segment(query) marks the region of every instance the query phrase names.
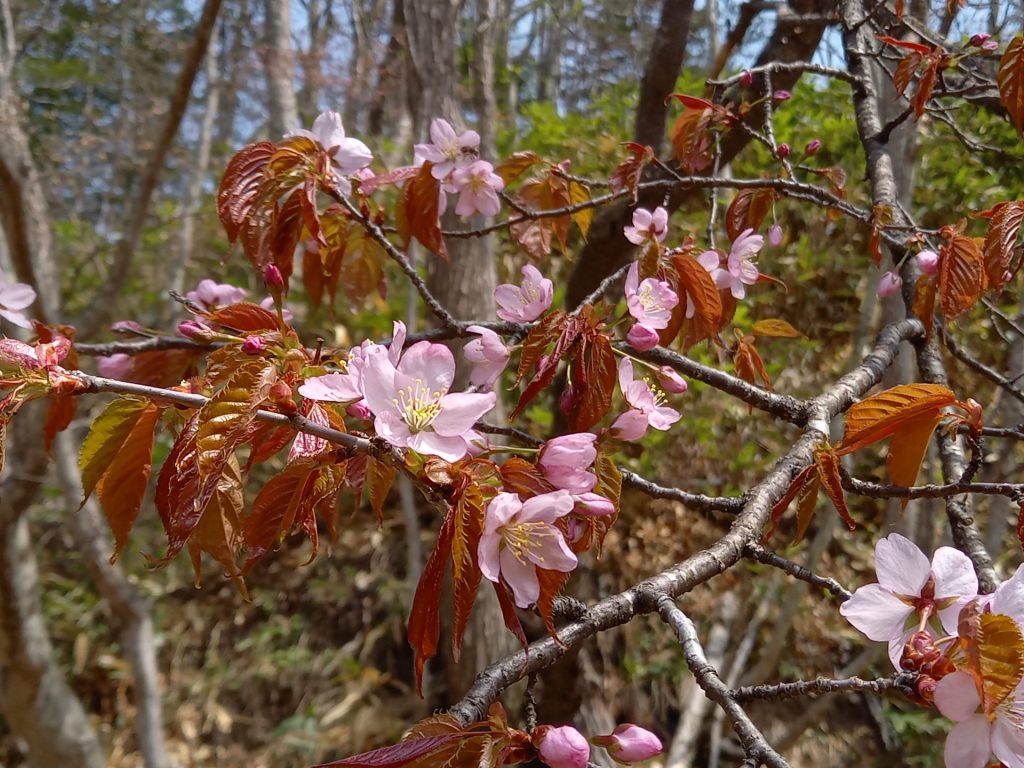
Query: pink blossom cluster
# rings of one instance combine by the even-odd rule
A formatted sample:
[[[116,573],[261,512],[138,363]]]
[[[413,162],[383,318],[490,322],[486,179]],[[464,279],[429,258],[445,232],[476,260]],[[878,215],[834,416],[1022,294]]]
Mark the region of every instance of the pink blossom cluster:
[[[501,203],[498,194],[504,187],[504,181],[495,171],[491,163],[479,158],[480,135],[475,131],[468,130],[458,135],[450,123],[441,118],[435,118],[430,125],[431,143],[418,144],[413,147],[417,166],[427,161],[432,163],[431,175],[442,183],[440,200],[442,212],[446,206],[446,194],[459,194],[455,210],[456,215],[468,217],[478,213],[488,216],[498,215]]]
[[[937,549],[931,560],[912,542],[896,533],[878,541],[875,550],[875,565],[878,583],[860,587],[840,609],[843,616],[870,639],[888,643],[890,659],[896,667],[919,671],[917,691],[923,701],[932,701],[942,714],[957,723],[947,736],[944,755],[947,768],[985,768],[993,757],[1007,766],[1024,768],[1024,682],[998,702],[985,695],[984,681],[962,667],[964,660],[961,620],[977,612],[1008,616],[1024,634],[1024,565],[990,595],[978,595],[978,580],[969,557],[949,546]]]
[[[629,765],[651,759],[663,751],[662,741],[653,732],[632,723],[624,723],[617,726],[611,734],[594,737],[589,741],[573,726],[554,727],[544,724],[533,731],[532,738],[542,761],[551,768],[585,768],[589,763],[591,752],[591,744],[605,748],[609,755],[618,763]]]

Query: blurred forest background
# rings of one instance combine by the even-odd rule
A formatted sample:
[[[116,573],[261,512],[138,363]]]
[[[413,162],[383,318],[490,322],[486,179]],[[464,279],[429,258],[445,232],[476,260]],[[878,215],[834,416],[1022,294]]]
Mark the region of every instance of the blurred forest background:
[[[17,171],[0,175],[0,222],[19,196],[33,201],[34,264],[20,263],[0,238],[4,273],[42,284],[47,321],[74,323],[81,341],[110,340],[110,322],[126,319],[169,330],[182,316],[166,292],[190,290],[204,276],[245,287],[256,301],[264,295],[240,253],[230,253],[213,204],[216,185],[229,157],[244,144],[306,126],[325,108],[342,112],[347,133],[375,148],[377,170],[409,163],[431,117],[445,115],[481,132],[485,158],[530,148],[588,178],[605,179],[623,154],[621,141],[664,142],[668,109],[649,89],[703,94],[705,80],[795,45],[794,57],[842,65],[830,0],[745,3],[727,0],[225,0],[0,0],[4,66],[0,66],[0,166]],[[73,482],[74,451],[103,398],[85,400],[49,465],[38,438],[21,437],[18,460],[35,486],[24,497],[3,486],[0,660],[30,663],[77,712],[88,758],[83,765],[251,768],[303,766],[393,742],[407,725],[456,699],[483,665],[515,647],[503,629],[479,625],[458,668],[441,655],[429,665],[425,701],[415,697],[405,625],[412,590],[438,523],[405,487],[394,491],[383,525],[351,498],[340,509],[338,539],[310,566],[306,542],[288,541],[248,578],[251,603],[211,568],[197,592],[186,557],[154,572],[144,556],[165,548],[158,518],[145,510],[118,565],[106,565],[113,541]],[[859,356],[883,320],[863,227],[786,200],[775,207],[785,241],[762,256],[761,270],[786,280],[790,290],[760,289],[739,310],[735,325],[749,328],[751,316],[786,318],[807,336],[802,340],[768,340],[762,350],[777,390],[802,397],[815,394]],[[673,639],[643,618],[586,644],[539,680],[541,722],[576,722],[590,734],[628,719],[659,731],[672,767],[737,764],[728,726],[695,687]],[[740,581],[733,570],[686,598],[711,657],[730,684],[889,672],[884,652],[842,622],[834,606],[778,572]],[[798,765],[936,765],[941,743],[933,714],[896,698],[851,697],[750,708],[771,743]],[[625,459],[633,468],[697,493],[740,494],[786,447],[787,432],[764,416],[695,384],[684,398],[681,428],[651,435]],[[938,227],[1024,191],[1019,139],[1004,122],[978,110],[962,117],[986,149],[972,156],[946,125],[927,117],[911,129],[904,158],[918,223]],[[702,548],[729,525],[727,520],[628,495],[601,562],[587,562],[570,582],[570,593],[585,600],[607,595]],[[941,501],[914,500],[906,511],[858,498],[859,531],[847,533],[825,500],[809,537],[786,554],[852,588],[872,579],[870,547],[884,532],[901,529],[928,550],[942,542]],[[775,135],[795,148],[821,138],[820,166],[846,170],[851,200],[870,207],[847,85],[806,76],[776,113]],[[396,278],[388,297],[316,307],[297,289],[287,302],[306,338],[343,344],[389,333],[392,318],[416,323],[404,285]],[[971,33],[1019,31],[1022,7],[1013,0],[974,2],[952,18],[915,0],[911,11],[958,42]],[[1024,370],[1022,338],[1003,339],[991,322],[960,325],[977,355],[1001,370]],[[26,742],[15,695],[0,705],[0,765],[24,766]],[[994,496],[977,509],[993,552],[1014,553],[1008,501]],[[1020,402],[994,400],[992,385],[958,368],[956,390],[996,409],[1007,426],[1024,421]],[[498,237],[486,240],[499,283],[517,275],[525,256]],[[1022,461],[1013,440],[988,457],[985,480],[1004,480]],[[581,240],[541,267],[560,287],[570,283]],[[770,160],[762,147],[750,145],[731,164],[735,175],[758,176]],[[671,231],[704,237],[706,206],[676,213]],[[527,415],[539,435],[551,426],[551,412],[537,405]],[[780,37],[778,30],[793,13],[814,19]],[[1016,297],[1003,296],[1002,312],[1020,318]],[[693,351],[706,363],[732,365],[709,350]],[[774,544],[788,547],[794,531],[784,524]],[[881,478],[881,459],[860,475]],[[921,481],[930,480],[938,462],[929,458]],[[1008,554],[999,563],[1004,577],[1016,563]]]

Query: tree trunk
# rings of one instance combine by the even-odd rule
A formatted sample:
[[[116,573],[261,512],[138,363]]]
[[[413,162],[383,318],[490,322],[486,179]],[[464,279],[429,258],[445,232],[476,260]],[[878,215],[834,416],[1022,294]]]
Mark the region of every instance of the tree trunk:
[[[264,38],[264,63],[267,88],[268,121],[267,132],[271,141],[280,140],[286,132],[300,128],[295,87],[295,61],[292,46],[290,20],[290,0],[264,0],[265,19]]]
[[[664,0],[659,23],[641,82],[634,131],[634,140],[643,145],[651,145],[656,155],[660,156],[664,142],[669,107],[666,97],[673,92],[680,69],[683,63],[693,10],[693,0]]]

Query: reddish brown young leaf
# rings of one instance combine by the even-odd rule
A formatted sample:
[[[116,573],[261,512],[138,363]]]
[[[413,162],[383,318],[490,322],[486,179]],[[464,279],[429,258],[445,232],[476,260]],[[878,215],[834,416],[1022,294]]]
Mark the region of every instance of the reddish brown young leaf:
[[[977,600],[962,608],[958,623],[959,644],[964,653],[967,670],[974,678],[980,695],[982,711],[990,716],[1015,690],[1024,677],[1024,637],[1019,626],[1009,615],[987,613]]]
[[[896,92],[900,95],[905,95],[906,91],[913,80],[916,73],[924,57],[920,52],[912,51],[901,59],[893,75],[893,81]]]
[[[133,355],[130,369],[120,378],[124,381],[158,387],[168,387],[177,385],[194,372],[201,353],[191,350],[152,350]]]
[[[962,315],[977,303],[987,286],[986,281],[985,262],[978,243],[975,239],[958,233],[954,229],[947,227],[942,229],[948,236],[946,244],[940,249],[939,282],[938,291],[942,316],[948,323]]]
[[[80,450],[78,462],[82,477],[83,491],[83,504],[90,496],[117,455],[125,445],[138,422],[149,418],[148,413],[155,408],[158,414],[161,410],[145,398],[130,396],[121,396],[108,404],[104,410],[93,422]]]
[[[841,481],[839,455],[831,448],[819,448],[815,453],[815,462],[820,482],[842,519],[851,531],[856,529],[856,524],[847,507]]]
[[[892,435],[886,462],[890,481],[897,486],[914,486],[930,440],[943,414],[938,409],[924,413],[916,418],[902,422],[899,428]],[[904,498],[899,501],[904,509],[909,500]]]
[[[560,361],[576,351],[576,344],[585,330],[586,322],[582,312],[576,316],[563,316],[564,323],[550,353],[537,362],[536,372],[525,387],[515,408],[510,416],[510,421],[518,417],[529,403],[550,384],[554,377]],[[520,371],[523,372],[523,361],[521,357]],[[524,345],[523,355],[525,356],[526,350]]]
[[[454,518],[451,550],[452,568],[452,600],[453,620],[452,633],[453,655],[457,662],[460,657],[462,640],[473,606],[482,575],[478,561],[478,548],[484,525],[486,503],[481,489],[476,484],[471,484],[461,492],[450,513]]]
[[[600,558],[603,552],[603,543],[608,532],[616,522],[619,515],[622,483],[622,475],[613,458],[602,450],[598,452],[594,465],[594,469],[597,479],[593,492],[605,497],[613,503],[615,511],[612,515],[588,518],[591,525],[591,536],[597,543],[597,557]]]
[[[425,162],[416,176],[406,182],[401,192],[399,203],[396,209],[396,221],[401,238],[407,248],[413,237],[430,251],[439,255],[447,261],[448,256],[445,241],[440,229],[440,201],[441,189],[440,182],[431,175],[432,163]]]
[[[923,55],[931,53],[933,49],[928,45],[912,41],[899,39],[884,35],[876,35],[880,41],[899,48],[916,52]]]
[[[617,372],[617,366],[610,339],[602,333],[595,333],[584,337],[573,363],[573,388],[569,419],[569,429],[573,432],[585,432],[600,421],[610,409],[615,388]]]
[[[943,385],[916,383],[891,388],[853,405],[846,414],[845,435],[836,448],[837,455],[844,455],[886,438],[893,434],[908,422],[936,412],[956,402],[955,394]]]
[[[550,636],[560,645],[562,644],[555,627],[554,602],[571,576],[571,572],[564,572],[537,568],[537,574],[540,587],[540,593],[536,605],[538,611]]]
[[[743,336],[737,331],[738,340],[734,353],[734,368],[738,377],[753,385],[757,386],[757,377],[761,380],[765,388],[772,392],[772,385],[762,358],[754,345],[754,338],[750,336]]]
[[[553,238],[557,241],[562,252],[566,252],[569,226],[571,219],[569,213],[559,216],[549,216],[541,218],[529,218],[510,225],[510,232],[513,238],[532,259],[540,259],[551,253]],[[569,206],[572,201],[569,182],[549,168],[544,174],[530,178],[522,184],[515,194],[515,201],[525,209],[536,212],[558,210]]]
[[[503,486],[506,491],[519,494],[523,499],[551,492],[555,490],[554,486],[548,481],[542,471],[533,464],[519,457],[511,457],[499,466]]]
[[[361,303],[375,290],[384,296],[384,264],[387,257],[381,245],[374,240],[364,228],[359,226],[349,228],[344,250],[344,261],[339,271],[341,287],[350,302]]]
[[[466,738],[462,732],[453,732],[447,734],[408,739],[398,744],[381,748],[340,760],[313,766],[317,768],[424,768],[429,765],[446,766],[446,757],[441,755],[442,750],[446,750]]]
[[[796,330],[791,324],[784,320],[774,319],[759,320],[755,322],[752,329],[753,336],[784,338],[802,338],[803,334]]]
[[[1011,40],[1000,60],[998,75],[998,87],[1002,103],[1006,108],[1012,123],[1018,131],[1024,133],[1024,35],[1018,35]]]
[[[808,473],[806,480],[800,488],[798,493],[797,524],[796,540],[800,541],[804,539],[815,511],[818,493],[821,482],[818,472]]]
[[[244,505],[244,493],[240,468],[236,460],[231,460],[227,465],[210,502],[188,540],[188,547],[194,570],[194,587],[199,588],[201,584],[201,558],[204,551],[222,565],[227,576],[234,579],[244,598],[248,595],[238,567],[237,559],[244,545],[242,530],[241,516]]]
[[[631,142],[624,145],[630,150],[630,156],[624,160],[614,169],[609,180],[612,190],[617,192],[628,189],[632,195],[633,202],[637,202],[637,195],[638,185],[642,176],[644,168],[654,159],[654,150],[649,146]]]
[[[673,125],[670,137],[673,155],[685,173],[694,174],[706,169],[712,163],[712,139],[710,128],[714,112],[708,108],[684,108]]]
[[[266,224],[263,220],[253,219],[253,226],[258,239],[243,239],[243,245],[252,264],[260,272],[271,264],[277,266],[284,279],[286,293],[294,266],[294,253],[303,236],[306,220],[304,212],[305,198],[304,188],[299,188],[290,194],[281,205],[275,201],[265,211]]]
[[[74,396],[56,395],[50,398],[43,431],[46,451],[52,458],[52,444],[57,434],[64,431],[71,423],[76,415],[78,398]]]
[[[937,296],[938,282],[936,276],[921,275],[917,281],[912,309],[913,314],[921,320],[925,327],[926,334],[930,336],[932,331],[935,311],[935,300]]]
[[[531,329],[523,343],[515,384],[517,385],[533,370],[544,355],[549,345],[560,337],[567,315],[563,310],[556,310],[543,317],[535,327]]]
[[[516,637],[524,651],[527,649],[529,644],[522,626],[519,620],[516,612],[516,608],[506,588],[502,584],[495,582],[491,582],[501,610],[504,623],[507,629]]]
[[[756,231],[760,227],[771,210],[772,204],[776,198],[774,190],[767,188],[740,189],[727,209],[725,218],[728,235],[730,240],[736,240],[745,229],[752,229]]]
[[[812,464],[804,468],[794,477],[783,496],[773,507],[771,512],[769,526],[764,536],[765,542],[771,537],[779,521],[786,510],[812,476],[816,477],[816,466]]]
[[[256,304],[248,302],[238,302],[202,315],[207,319],[216,324],[226,328],[246,333],[253,333],[261,331],[277,331],[280,327],[276,314]]]
[[[998,205],[991,218],[983,247],[983,258],[988,285],[995,290],[1000,290],[1008,281],[1006,276],[1009,273],[1021,225],[1024,220],[1024,201],[1011,201]]]
[[[871,230],[869,240],[869,250],[873,257],[875,266],[880,268],[882,256],[881,249],[881,234],[884,227],[892,222],[892,210],[890,206],[881,204],[877,204],[872,208],[871,225]]]
[[[569,191],[570,203],[575,206],[585,203],[589,203],[592,199],[590,188],[574,180],[570,180],[569,185]],[[586,239],[593,216],[593,207],[588,207],[576,211],[571,214],[572,219],[577,225],[583,238]]]
[[[417,586],[408,623],[408,640],[415,654],[415,668],[418,694],[422,697],[422,676],[425,663],[430,658],[436,655],[440,630],[439,609],[442,585],[454,533],[454,521],[451,515],[447,515],[440,528],[437,541],[426,563]]]
[[[939,64],[939,59],[935,56],[930,56],[926,58],[926,66],[919,79],[918,83],[912,103],[914,107],[916,119],[919,119],[924,114],[927,104],[928,99],[930,98],[935,86]]]
[[[235,242],[243,225],[249,220],[262,197],[261,192],[264,176],[264,171],[275,150],[274,143],[264,141],[248,145],[234,155],[228,164],[219,186],[217,202],[218,214],[230,242]]]
[[[506,185],[510,184],[513,181],[534,165],[539,163],[543,160],[534,152],[530,151],[516,152],[495,166],[495,173],[501,177]]]
[[[196,451],[196,435],[199,425],[198,414],[191,417],[179,434],[161,468],[156,486],[155,503],[168,539],[168,549],[163,558],[155,561],[154,565],[159,566],[166,564],[182,550],[200,519],[202,510],[196,510],[193,502],[198,488],[198,470]]]
[[[712,339],[717,336],[724,324],[724,313],[721,294],[707,270],[689,253],[679,253],[672,256],[677,293],[680,299],[673,311],[669,326],[658,334],[661,345],[667,345],[671,343],[685,324],[687,330],[685,348],[707,339]],[[694,305],[694,316],[689,319],[684,318],[689,301]]]
[[[384,506],[388,494],[394,482],[396,474],[394,467],[375,458],[368,457],[367,468],[365,482],[371,506],[378,519],[379,524],[383,524],[384,512]]]

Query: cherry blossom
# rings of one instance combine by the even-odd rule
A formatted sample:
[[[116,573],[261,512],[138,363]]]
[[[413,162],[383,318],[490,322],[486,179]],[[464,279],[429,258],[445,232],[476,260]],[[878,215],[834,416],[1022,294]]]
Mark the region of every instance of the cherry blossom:
[[[592,492],[573,494],[573,499],[575,503],[574,512],[578,515],[589,517],[598,517],[610,515],[615,512],[615,505],[610,499]]]
[[[522,285],[506,284],[499,285],[495,290],[495,299],[499,306],[496,313],[500,318],[511,322],[529,323],[541,316],[551,305],[553,297],[553,282],[542,275],[538,269],[531,264],[527,264],[522,269]]]
[[[667,327],[671,317],[672,309],[679,303],[679,298],[668,282],[651,277],[639,281],[639,263],[634,261],[628,270],[625,285],[625,294],[629,313],[642,325],[655,330],[663,329]]]
[[[660,339],[657,331],[643,324],[636,323],[632,326],[627,334],[627,340],[632,347],[639,351],[647,351],[656,347],[659,343]]]
[[[751,260],[764,246],[764,238],[760,235],[754,234],[752,229],[748,228],[741,233],[732,244],[725,269],[717,265],[711,271],[717,286],[722,290],[729,289],[735,299],[742,300],[745,296],[745,286],[756,283],[760,274],[758,269]],[[697,259],[707,269],[712,253],[717,260],[718,256],[715,251],[706,251]]]
[[[593,738],[594,743],[605,748],[612,757],[618,762],[627,764],[649,759],[661,753],[663,749],[662,741],[653,733],[646,729],[631,723],[625,723],[617,726],[611,734]]]
[[[459,193],[459,198],[455,210],[456,215],[467,217],[477,213],[487,216],[495,216],[500,212],[501,204],[498,194],[504,187],[504,181],[498,174],[494,173],[492,164],[483,160],[476,160],[469,166],[456,169],[452,174],[452,184]]]
[[[417,161],[432,162],[431,175],[438,180],[446,180],[455,169],[461,168],[473,162],[480,145],[480,136],[476,131],[468,130],[457,136],[452,125],[442,118],[435,118],[430,125],[431,144],[418,144],[414,146],[414,153]]]
[[[624,229],[624,237],[635,245],[641,245],[648,241],[661,243],[665,238],[667,234],[668,211],[659,205],[653,212],[643,208],[638,208],[634,211],[631,225],[627,225]]]
[[[343,372],[326,374],[321,376],[308,378],[298,389],[299,394],[306,398],[325,402],[354,403],[363,399],[363,372],[369,350],[383,349],[392,365],[398,364],[406,337],[406,326],[400,320],[393,323],[392,343],[386,348],[366,339],[359,347],[353,347],[349,351]],[[362,417],[362,411],[356,411]]]
[[[245,290],[230,284],[222,284],[208,278],[204,278],[198,284],[195,290],[186,293],[186,299],[208,310],[230,305],[243,301],[246,294]]]
[[[840,613],[855,627],[872,640],[889,643],[889,658],[898,670],[904,645],[917,629],[933,616],[937,616],[946,631],[956,634],[959,611],[967,602],[977,596],[978,580],[970,560],[965,554],[951,547],[940,547],[935,553],[930,564],[924,553],[911,541],[897,532],[877,541],[875,549],[875,567],[879,582],[861,587],[840,607]],[[908,622],[916,614],[920,617],[916,620]]]
[[[926,249],[919,252],[915,257],[920,270],[927,275],[934,275],[938,273],[939,259],[939,255],[934,251]]]
[[[491,389],[499,378],[507,365],[510,358],[510,352],[498,334],[491,330],[477,325],[471,325],[467,330],[480,336],[468,342],[463,348],[463,353],[466,358],[473,366],[470,375],[470,382],[475,386],[485,389]]]
[[[133,367],[133,360],[130,355],[122,353],[117,353],[112,355],[97,358],[97,369],[100,376],[111,379],[123,379]]]
[[[982,704],[974,677],[965,671],[956,671],[942,678],[935,687],[934,702],[941,713],[957,723],[945,738],[944,760],[947,768],[985,768],[993,755],[1008,768],[1024,768],[1024,684],[1018,685],[1016,690],[992,708],[990,712],[978,711]]]
[[[560,490],[536,496],[522,502],[515,493],[499,493],[487,507],[484,529],[479,543],[478,554],[481,571],[484,577],[497,584],[502,577],[511,589],[517,607],[526,608],[535,603],[540,594],[537,567],[569,573],[577,566],[577,558],[568,547],[561,531],[553,524],[556,520],[570,513],[575,505],[572,497],[567,491]]]
[[[671,394],[684,394],[688,389],[688,382],[673,369],[667,365],[663,365],[657,369],[656,374],[659,385],[664,392]]]
[[[535,734],[534,741],[537,745],[541,760],[551,768],[584,768],[588,765],[590,754],[590,746],[586,738],[577,730],[570,726],[553,727],[547,726],[541,726]]]
[[[589,492],[594,488],[597,478],[590,470],[597,456],[595,444],[597,437],[594,433],[584,432],[564,435],[548,440],[541,450],[537,460],[538,465],[542,468],[548,481],[557,488],[567,490],[574,494],[581,494]]]
[[[30,285],[22,283],[8,283],[2,274],[0,277],[0,316],[19,327],[30,329],[34,326],[23,311],[29,307],[36,299],[36,292]]]
[[[778,223],[774,223],[768,228],[767,241],[773,247],[777,247],[781,245],[783,240],[783,229]]]
[[[419,453],[435,455],[448,461],[455,461],[466,455],[470,448],[465,434],[480,417],[493,408],[496,400],[495,393],[448,393],[455,376],[456,365],[453,354],[445,345],[421,341],[406,350],[396,365],[390,358],[387,350],[379,346],[369,348],[364,352],[363,392],[367,405],[375,417],[375,429],[378,436],[399,447],[413,449]]]
[[[629,441],[641,439],[649,427],[664,431],[681,418],[680,413],[673,408],[663,405],[663,395],[652,390],[648,382],[634,379],[632,361],[624,357],[619,364],[618,373],[619,385],[626,403],[630,406],[630,410],[620,415],[612,425],[612,432],[621,439]]]
[[[880,278],[877,290],[877,295],[882,298],[893,296],[898,294],[902,286],[902,278],[895,272],[891,271],[887,271]]]
[[[314,122],[311,131],[300,129],[287,133],[286,137],[302,136],[318,142],[328,155],[335,171],[335,178],[341,192],[346,195],[351,194],[351,183],[347,177],[354,174],[370,164],[373,158],[372,152],[363,142],[353,138],[346,137],[341,116],[338,112],[328,111],[319,115]]]

